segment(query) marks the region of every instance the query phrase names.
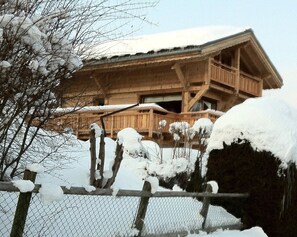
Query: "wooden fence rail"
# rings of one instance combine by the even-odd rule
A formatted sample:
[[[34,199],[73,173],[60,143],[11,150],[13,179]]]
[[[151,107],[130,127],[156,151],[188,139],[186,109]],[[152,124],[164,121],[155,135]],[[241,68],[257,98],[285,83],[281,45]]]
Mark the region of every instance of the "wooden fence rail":
[[[196,198],[194,197],[201,198],[205,197],[216,198],[246,198],[250,195],[247,193],[209,193],[205,192],[197,193],[186,192],[176,191],[170,191],[162,192],[158,191],[153,194],[147,191],[133,190],[128,190],[120,189],[115,196],[121,197],[125,196],[130,197],[191,197]],[[63,190],[64,194],[71,195],[84,195],[113,196],[113,189],[97,189],[91,192],[86,191],[84,187],[71,187],[70,189],[64,186],[61,186],[62,190]],[[8,182],[0,182],[0,191],[15,192],[19,192],[19,189],[12,184],[14,183]],[[32,191],[32,193],[38,193],[39,189],[40,189],[41,185],[35,183],[35,187]]]

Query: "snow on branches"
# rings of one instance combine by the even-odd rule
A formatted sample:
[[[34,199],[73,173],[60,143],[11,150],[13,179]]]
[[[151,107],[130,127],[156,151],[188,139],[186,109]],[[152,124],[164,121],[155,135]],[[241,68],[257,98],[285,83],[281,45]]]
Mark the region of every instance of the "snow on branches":
[[[45,13],[40,10],[43,0],[40,4],[30,1],[11,1],[7,0],[1,3],[0,10],[0,119],[0,149],[1,153],[0,168],[0,180],[4,178],[4,174],[9,167],[13,167],[10,177],[14,176],[17,167],[21,157],[32,143],[32,139],[36,137],[38,129],[30,129],[34,122],[39,128],[45,121],[45,120],[51,113],[52,108],[57,107],[57,102],[55,94],[61,79],[69,77],[74,71],[79,69],[82,65],[81,59],[75,52],[71,41],[66,39],[60,17],[47,17],[52,16],[52,12]]]

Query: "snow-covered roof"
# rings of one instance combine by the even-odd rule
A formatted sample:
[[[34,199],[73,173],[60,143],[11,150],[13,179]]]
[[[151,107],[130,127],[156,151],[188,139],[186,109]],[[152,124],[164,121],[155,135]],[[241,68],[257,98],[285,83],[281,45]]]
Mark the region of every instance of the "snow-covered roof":
[[[142,36],[128,39],[119,40],[115,40],[101,44],[94,48],[88,57],[87,60],[93,59],[110,58],[114,56],[133,55],[140,54],[144,54],[155,53],[166,49],[169,50],[174,50],[187,48],[191,48],[200,46],[222,39],[245,32],[247,28],[234,27],[228,26],[208,26],[206,27],[202,27],[183,30]]]
[[[269,151],[276,157],[282,161],[283,167],[286,167],[288,163],[293,162],[297,165],[297,110],[281,100],[271,97],[263,97],[250,99],[232,108],[217,120],[213,127],[213,131],[210,138],[207,150],[209,152],[214,149],[223,149],[223,143],[229,145],[233,142],[239,139],[244,140],[248,140],[254,149],[260,151]]]

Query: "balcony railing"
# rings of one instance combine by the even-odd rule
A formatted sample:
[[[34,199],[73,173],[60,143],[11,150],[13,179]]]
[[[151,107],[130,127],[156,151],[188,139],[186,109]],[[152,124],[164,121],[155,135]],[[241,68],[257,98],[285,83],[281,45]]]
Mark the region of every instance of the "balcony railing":
[[[236,69],[223,64],[213,60],[211,64],[211,80],[215,81],[220,83],[231,87],[235,87],[236,73]]]
[[[149,138],[153,138],[155,134],[160,133],[159,122],[166,119],[166,125],[163,131],[168,132],[169,130],[169,125],[174,122],[181,121],[187,122],[191,125],[200,118],[208,118],[214,121],[220,116],[220,114],[211,110],[207,111],[191,112],[178,114],[169,112],[159,107],[148,107],[144,108],[138,108],[129,110],[129,112],[121,112],[104,118],[104,122],[107,135],[111,137],[116,137],[116,134],[121,130],[128,127],[134,128],[135,130]],[[88,110],[86,111],[77,112],[66,114],[58,114],[53,118],[49,122],[46,126],[46,129],[57,131],[63,131],[66,129],[70,129],[81,139],[88,139],[90,130],[89,128],[90,124],[95,123],[100,124],[100,116],[107,112],[111,112],[111,110],[102,112],[102,110]]]
[[[238,73],[236,68],[228,66],[214,60],[211,63],[210,77],[211,81],[213,81],[225,86],[226,86],[232,89],[236,89],[236,78],[238,74],[238,78],[239,82],[238,86],[239,86],[238,90],[249,95],[256,96],[261,96],[262,88],[261,79],[243,72],[241,71]]]

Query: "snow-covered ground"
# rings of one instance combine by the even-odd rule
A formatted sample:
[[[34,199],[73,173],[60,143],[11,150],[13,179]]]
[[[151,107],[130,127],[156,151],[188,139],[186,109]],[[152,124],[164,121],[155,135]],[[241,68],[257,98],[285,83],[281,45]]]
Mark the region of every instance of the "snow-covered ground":
[[[82,226],[70,221],[75,219],[75,213],[81,216],[83,212],[88,214],[87,222],[83,221],[84,225],[84,229],[88,229],[90,237],[94,233],[102,231],[107,231],[97,227],[92,224],[92,220],[102,222],[108,219],[113,220],[115,217],[107,213],[112,213],[113,207],[121,207],[122,211],[118,213],[116,218],[123,221],[124,225],[113,226],[109,231],[108,236],[116,233],[122,236],[128,236],[132,234],[134,230],[131,226],[137,209],[138,198],[121,198],[105,197],[104,208],[99,201],[100,212],[104,214],[100,217],[97,210],[92,207],[88,207],[87,203],[93,202],[94,197],[84,197],[79,199],[79,203],[80,207],[75,210],[70,208],[71,196],[61,194],[58,185],[70,187],[84,187],[89,191],[89,169],[90,165],[89,150],[89,142],[78,141],[74,136],[70,138],[69,146],[64,146],[62,153],[64,158],[68,156],[71,158],[63,169],[49,170],[38,174],[36,183],[42,184],[43,189],[40,190],[40,196],[35,194],[30,209],[35,210],[33,213],[29,212],[30,227],[25,230],[29,235],[42,233],[46,236],[56,236],[57,229],[62,236],[69,236],[68,230],[70,229],[79,235]],[[200,228],[203,220],[199,213],[202,206],[201,202],[191,198],[161,198],[163,199],[152,198],[145,221],[145,233],[157,233],[177,231],[185,231]],[[148,177],[146,167],[169,176],[174,175],[174,170],[179,170],[186,169],[184,158],[177,158],[173,163],[171,157],[172,149],[161,150],[158,145],[150,141],[142,141],[143,149],[147,150],[150,154],[150,158],[146,159],[141,157],[136,158],[125,154],[121,167],[113,187],[114,190],[122,189],[141,190],[143,185],[143,179]],[[209,218],[208,224],[212,226],[225,225],[239,223],[239,220],[235,218],[220,207],[210,207]],[[105,170],[109,170],[114,156],[114,152],[116,143],[112,140],[106,137],[106,163]],[[0,212],[1,219],[3,219],[2,225],[8,226],[12,224],[14,202],[10,206],[0,207],[7,212]],[[23,182],[15,181],[15,186],[19,187],[22,191],[30,191],[31,185]],[[193,163],[197,152],[193,151],[188,159]],[[163,154],[163,164],[158,167],[161,151]],[[159,191],[167,191],[156,184],[152,185]],[[64,206],[65,210],[61,213],[56,206],[58,202],[59,207]],[[31,165],[30,169],[40,171],[40,168]],[[15,195],[15,194],[2,194],[1,199],[9,195]],[[36,210],[42,211],[42,214],[36,215]],[[62,224],[69,228],[61,228]],[[39,209],[43,202],[42,210]],[[55,215],[54,208],[57,212]],[[5,214],[11,217],[4,216]]]
[[[279,100],[274,98],[265,97],[256,99],[249,99],[243,103],[234,107],[216,121],[212,134],[209,140],[208,151],[215,149],[221,149],[223,142],[229,144],[240,139],[248,139],[255,150],[263,150],[270,151],[282,161],[281,168],[285,168],[289,162],[296,162],[297,146],[297,132],[296,128],[297,114],[296,110]],[[178,151],[175,159],[171,159],[173,149],[160,149],[156,143],[149,141],[142,141],[135,131],[129,128],[120,133],[119,139],[125,146],[125,155],[115,182],[112,187],[115,195],[118,189],[141,190],[145,179],[152,183],[153,191],[167,191],[159,186],[157,181],[150,174],[155,174],[169,178],[182,171],[191,172],[198,151],[193,150],[190,152]],[[186,231],[201,227],[202,219],[199,214],[201,203],[190,198],[167,198],[161,199],[151,198],[147,215],[145,219],[145,233],[153,233],[158,234],[173,231]],[[87,190],[91,190],[89,183],[89,170],[90,166],[89,149],[89,142],[78,141],[74,136],[70,136],[69,141],[60,152],[64,159],[69,157],[60,169],[46,169],[44,173],[38,174],[37,183],[45,184],[45,190],[52,190],[48,183],[70,187],[75,186],[83,187]],[[123,198],[113,197],[108,197],[109,199],[100,210],[107,213],[104,217],[113,220],[116,215],[111,213],[112,208],[126,208],[122,214],[116,214],[117,218],[126,221],[124,226],[113,226],[111,230],[122,236],[129,236],[135,231],[131,226],[131,220],[135,215],[138,201],[132,198],[128,199],[129,206],[125,206]],[[248,237],[262,237],[267,236],[260,227],[255,227],[248,230],[241,231],[233,230],[226,231],[220,230],[210,234],[205,233],[193,234],[189,232],[188,236],[205,236],[222,237],[227,236]],[[224,224],[238,223],[239,221],[222,208],[211,206],[208,225],[214,226]],[[113,140],[106,138],[106,148],[105,177],[109,177],[116,144]],[[52,212],[52,205],[59,203],[66,206],[70,199],[62,194],[38,202],[50,203],[44,207],[44,216]],[[59,219],[54,220],[66,224],[78,232],[81,227],[71,224],[68,218],[69,212],[65,210]],[[85,209],[87,203],[90,199],[79,199],[80,206],[79,213],[85,211],[95,216],[96,212],[93,208]],[[30,184],[15,182],[15,185],[26,190],[30,189]],[[37,226],[42,226],[42,220],[32,217]],[[95,230],[88,226],[91,237]],[[184,207],[176,213],[175,209],[180,206]],[[146,154],[147,159],[138,155]],[[1,218],[6,214],[0,211]],[[50,193],[59,193],[58,189]],[[97,216],[95,220],[104,220]],[[167,221],[169,215],[172,221]],[[179,186],[174,188],[179,191]],[[67,236],[66,231],[63,236]],[[46,236],[55,236],[50,234]]]

